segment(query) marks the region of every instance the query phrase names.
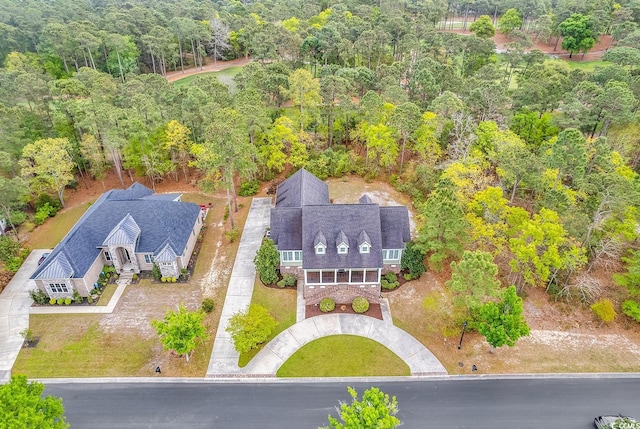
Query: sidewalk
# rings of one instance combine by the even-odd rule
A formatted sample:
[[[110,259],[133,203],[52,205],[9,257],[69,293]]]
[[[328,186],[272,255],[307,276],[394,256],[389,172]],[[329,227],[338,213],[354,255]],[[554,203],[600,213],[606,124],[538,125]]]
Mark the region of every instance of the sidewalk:
[[[12,279],[0,296],[0,383],[8,381],[11,376],[11,370],[24,342],[21,332],[29,327],[29,312],[32,302],[29,292],[35,288],[35,283],[29,278],[37,266],[38,261],[46,249],[39,249],[31,252],[19,270]]]
[[[252,202],[244,228],[229,283],[222,313],[220,318],[206,377],[213,377],[219,375],[239,374],[240,370],[238,363],[239,354],[235,349],[231,337],[224,329],[232,315],[247,308],[251,301],[256,273],[254,262],[254,258],[262,242],[263,237],[270,220],[271,198],[254,198]]]
[[[242,369],[242,373],[248,375],[256,377],[273,377],[281,365],[301,347],[316,339],[333,335],[354,335],[369,338],[382,344],[407,363],[411,376],[440,375],[447,375],[446,369],[431,352],[412,336],[388,321],[382,321],[368,316],[345,314],[328,314],[310,318],[295,324],[281,333],[271,341]]]

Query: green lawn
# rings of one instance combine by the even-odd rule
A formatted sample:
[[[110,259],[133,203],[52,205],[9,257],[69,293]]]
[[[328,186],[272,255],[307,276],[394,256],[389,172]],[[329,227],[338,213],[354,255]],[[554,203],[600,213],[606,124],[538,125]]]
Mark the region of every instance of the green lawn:
[[[395,354],[379,343],[370,339],[356,336],[344,335],[326,337],[313,341],[302,347],[287,360],[277,372],[277,377],[337,377],[390,376],[410,376],[410,370],[407,364]]]
[[[109,303],[117,288],[117,284],[108,284],[105,288],[96,305],[99,306],[107,306]]]
[[[13,374],[24,374],[31,378],[66,377],[88,377],[131,376],[142,375],[148,372],[147,366],[152,353],[152,346],[158,339],[144,339],[136,335],[116,334],[106,333],[100,329],[98,321],[99,315],[31,315],[30,320],[30,328],[40,340],[38,347],[22,349],[12,370]]]
[[[54,248],[90,206],[86,204],[82,204],[75,207],[62,210],[55,217],[47,219],[45,223],[32,231],[26,241],[29,247],[33,249],[48,248]],[[21,237],[24,233],[20,233]]]
[[[267,308],[278,323],[275,330],[265,343],[249,352],[240,355],[238,365],[242,367],[246,366],[251,359],[270,341],[278,335],[296,322],[296,306],[297,298],[296,290],[290,289],[283,289],[269,288],[256,281],[254,289],[251,303],[261,305]]]
[[[239,73],[242,68],[243,67],[239,66],[235,67],[230,67],[220,71],[216,72],[209,72],[216,76],[220,82],[228,86],[231,93],[235,93],[236,89],[235,83],[233,79],[235,75]],[[174,84],[177,88],[188,85],[197,75],[191,75],[175,81]],[[203,73],[199,75],[210,74],[208,73]]]
[[[571,69],[578,69],[582,70],[586,72],[591,72],[597,67],[605,67],[611,65],[612,63],[600,60],[588,61],[570,61],[562,59],[555,60],[546,60],[545,63],[561,63],[567,65]],[[580,53],[576,55],[581,55]]]

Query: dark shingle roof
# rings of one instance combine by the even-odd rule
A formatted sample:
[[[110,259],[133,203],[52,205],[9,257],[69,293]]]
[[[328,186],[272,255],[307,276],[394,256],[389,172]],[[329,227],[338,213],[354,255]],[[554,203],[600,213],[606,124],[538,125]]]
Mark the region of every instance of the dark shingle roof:
[[[299,170],[278,186],[276,196],[276,207],[301,207],[305,205],[318,205],[330,203],[328,189],[328,185],[304,169]]]
[[[182,255],[194,225],[200,213],[200,207],[193,203],[178,202],[161,199],[143,199],[154,193],[149,189],[136,183],[126,190],[112,190],[102,195],[87,211],[62,240],[43,264],[36,269],[31,278],[45,278],[40,276],[60,252],[64,254],[73,270],[75,278],[83,277],[100,253],[99,247],[116,226],[129,214],[131,218],[140,228],[140,234],[135,252],[146,253],[156,252],[165,241],[169,240],[175,252]]]
[[[271,238],[277,246],[279,250],[300,250],[302,241],[302,208],[276,208],[271,210],[270,230]]]
[[[372,204],[373,202],[369,196],[368,194],[364,194],[360,197],[359,202],[361,204]]]
[[[411,241],[408,209],[404,206],[385,206],[380,208],[380,220],[382,231],[382,246],[386,249],[400,249],[404,248],[404,243]]]
[[[334,205],[328,204],[317,206],[303,206],[302,211],[302,221],[304,228],[302,236],[303,268],[308,269],[331,268],[382,268],[382,245],[379,207],[375,205],[347,204],[340,204]],[[342,230],[348,239],[349,249],[347,254],[337,254],[337,248],[333,244]],[[325,254],[315,255],[314,241],[318,233],[322,233],[326,238],[328,245]],[[358,239],[364,228],[370,239],[371,248],[369,253],[360,253],[358,247]]]

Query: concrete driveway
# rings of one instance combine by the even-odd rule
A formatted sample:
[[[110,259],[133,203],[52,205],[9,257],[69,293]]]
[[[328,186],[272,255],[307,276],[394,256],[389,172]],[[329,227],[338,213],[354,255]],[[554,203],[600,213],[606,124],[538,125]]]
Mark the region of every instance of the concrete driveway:
[[[35,288],[35,283],[29,278],[36,268],[38,261],[43,253],[50,251],[45,248],[32,251],[0,296],[0,383],[8,381],[11,376],[11,369],[21,349],[24,339],[20,333],[29,327],[29,313],[32,302],[29,292]]]

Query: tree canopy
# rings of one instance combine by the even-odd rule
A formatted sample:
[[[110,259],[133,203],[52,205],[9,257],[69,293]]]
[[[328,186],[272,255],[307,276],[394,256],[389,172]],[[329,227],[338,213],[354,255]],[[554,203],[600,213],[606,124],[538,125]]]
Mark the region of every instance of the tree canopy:
[[[69,427],[64,415],[64,410],[62,399],[52,396],[42,396],[44,389],[44,384],[37,382],[28,382],[26,376],[20,375],[14,375],[8,383],[0,386],[0,420],[2,428],[24,428],[65,429]]]

